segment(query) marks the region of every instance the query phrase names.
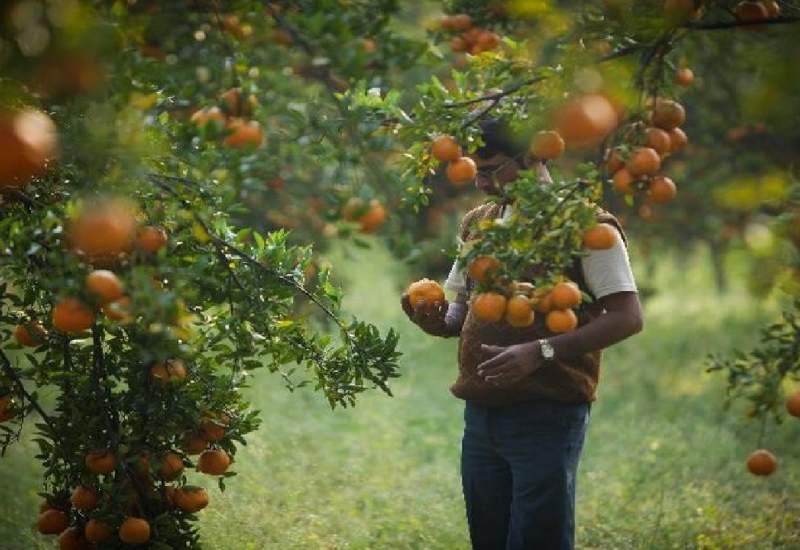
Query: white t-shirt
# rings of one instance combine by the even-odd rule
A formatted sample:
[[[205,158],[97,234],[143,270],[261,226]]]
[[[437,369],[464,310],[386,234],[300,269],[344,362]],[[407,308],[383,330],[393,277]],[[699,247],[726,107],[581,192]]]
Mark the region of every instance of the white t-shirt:
[[[615,230],[615,243],[611,248],[600,250],[590,250],[588,254],[581,258],[581,265],[585,282],[596,299],[618,292],[637,290],[626,247],[619,232]],[[466,292],[466,280],[463,270],[456,259],[453,265],[445,283],[445,288],[457,292]],[[511,208],[504,206],[501,219],[508,219],[511,215]]]

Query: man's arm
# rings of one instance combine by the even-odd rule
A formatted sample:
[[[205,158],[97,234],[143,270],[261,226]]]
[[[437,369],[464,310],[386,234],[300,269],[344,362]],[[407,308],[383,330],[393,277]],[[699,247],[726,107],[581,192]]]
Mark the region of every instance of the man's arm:
[[[618,292],[603,297],[598,300],[605,310],[603,314],[575,330],[548,338],[547,340],[554,349],[556,358],[563,359],[571,359],[586,353],[604,349],[625,339],[641,331],[643,327],[643,315],[637,292]]]
[[[428,304],[423,301],[418,304],[416,308],[412,308],[407,293],[403,294],[401,301],[403,309],[411,321],[418,325],[425,332],[431,335],[445,338],[459,336],[466,316],[468,307],[467,302],[468,294],[460,291],[453,302],[440,304]]]

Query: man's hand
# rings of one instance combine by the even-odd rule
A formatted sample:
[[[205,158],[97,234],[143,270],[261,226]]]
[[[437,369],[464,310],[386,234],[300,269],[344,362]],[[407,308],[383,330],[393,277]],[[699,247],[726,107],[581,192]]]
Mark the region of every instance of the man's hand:
[[[477,366],[477,374],[488,382],[499,387],[509,387],[514,385],[531,375],[542,366],[544,362],[537,342],[528,342],[509,346],[481,345],[481,350],[488,358]]]
[[[404,311],[411,321],[418,325],[422,330],[429,334],[436,336],[445,336],[449,333],[448,328],[445,322],[445,318],[448,308],[448,303],[445,299],[442,303],[427,304],[423,299],[417,303],[416,307],[412,307],[407,293],[403,293],[401,300],[401,304]]]

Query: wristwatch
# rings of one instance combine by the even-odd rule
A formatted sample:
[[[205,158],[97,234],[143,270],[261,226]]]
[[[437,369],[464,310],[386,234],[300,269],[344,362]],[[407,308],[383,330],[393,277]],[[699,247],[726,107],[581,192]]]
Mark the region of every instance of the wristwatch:
[[[555,351],[551,344],[545,339],[540,339],[536,342],[540,345],[540,351],[543,358],[548,361],[555,359]]]

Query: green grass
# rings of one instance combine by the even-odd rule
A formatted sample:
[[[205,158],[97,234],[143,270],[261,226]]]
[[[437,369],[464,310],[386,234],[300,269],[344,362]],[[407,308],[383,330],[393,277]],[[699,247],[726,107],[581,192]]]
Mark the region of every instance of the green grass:
[[[774,302],[753,302],[738,285],[720,299],[711,288],[705,258],[698,254],[679,273],[667,257],[652,284],[663,290],[647,303],[645,332],[607,352],[581,465],[578,486],[578,547],[586,549],[671,548],[800,548],[800,523],[797,500],[800,483],[800,449],[796,444],[800,424],[790,422],[770,431],[766,443],[780,458],[779,472],[767,479],[755,478],[744,471],[743,459],[756,445],[758,426],[744,419],[740,409],[723,411],[724,379],[703,372],[706,353],[750,346],[757,339],[757,326],[777,311]],[[212,505],[202,513],[201,531],[207,547],[216,549],[307,548],[465,549],[468,545],[458,467],[463,405],[447,391],[456,373],[455,340],[437,340],[420,335],[401,315],[396,291],[406,282],[403,269],[381,251],[360,251],[332,254],[338,266],[346,259],[349,309],[385,328],[396,327],[401,335],[403,377],[395,382],[393,399],[376,392],[363,396],[355,409],[330,411],[319,395],[304,390],[290,395],[276,376],[260,374],[249,394],[262,413],[264,424],[237,456],[237,476],[223,495],[212,489]],[[32,532],[39,467],[30,461],[34,447],[26,440],[0,461],[0,546],[4,548],[50,548],[53,544]]]

